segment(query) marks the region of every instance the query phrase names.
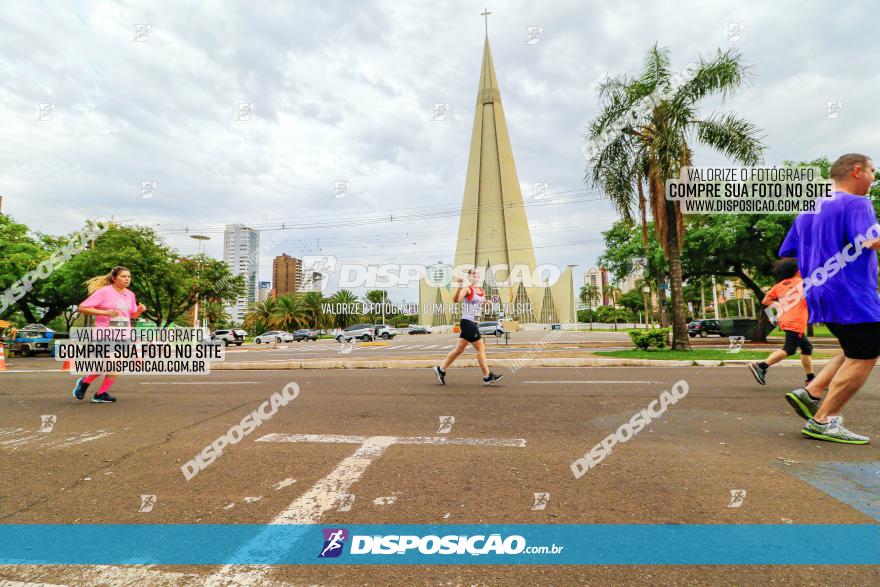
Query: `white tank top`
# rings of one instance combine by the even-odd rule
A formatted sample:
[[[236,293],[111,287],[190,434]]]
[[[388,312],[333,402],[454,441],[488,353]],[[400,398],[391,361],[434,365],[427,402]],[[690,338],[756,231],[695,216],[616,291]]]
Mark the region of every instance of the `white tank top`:
[[[480,288],[470,287],[470,293],[465,295],[462,299],[461,305],[462,311],[462,318],[473,322],[477,322],[477,318],[481,313],[482,307],[486,300],[484,291]]]

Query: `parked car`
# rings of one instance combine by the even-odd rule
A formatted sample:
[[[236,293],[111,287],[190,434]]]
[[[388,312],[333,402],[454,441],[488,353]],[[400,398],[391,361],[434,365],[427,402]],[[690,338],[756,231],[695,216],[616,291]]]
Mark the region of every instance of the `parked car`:
[[[220,330],[217,330],[212,334],[211,338],[220,341],[224,346],[228,346],[230,344],[235,344],[237,347],[242,345],[247,334],[246,331],[239,329],[224,329]]]
[[[701,337],[706,337],[711,334],[723,337],[725,336],[718,321],[713,319],[709,319],[705,320],[697,320],[690,322],[687,326],[689,337],[695,337],[699,335]]]
[[[429,334],[432,332],[430,326],[410,325],[408,334],[412,335],[417,334]]]
[[[504,332],[503,328],[499,322],[495,321],[486,321],[478,324],[478,330],[481,335],[494,335],[497,337],[503,336]]]
[[[336,340],[341,343],[350,341],[354,339],[358,339],[364,341],[371,341],[375,338],[376,332],[374,327],[370,324],[357,324],[348,327],[341,333],[336,336]]]
[[[386,340],[391,339],[398,334],[396,329],[392,326],[385,324],[374,324],[375,335],[377,338],[381,338]]]
[[[298,342],[302,341],[307,340],[317,341],[319,337],[318,332],[313,329],[301,329],[293,332],[293,341]]]
[[[258,344],[264,343],[283,342],[293,342],[293,336],[291,333],[283,331],[268,331],[254,338],[254,342]]]

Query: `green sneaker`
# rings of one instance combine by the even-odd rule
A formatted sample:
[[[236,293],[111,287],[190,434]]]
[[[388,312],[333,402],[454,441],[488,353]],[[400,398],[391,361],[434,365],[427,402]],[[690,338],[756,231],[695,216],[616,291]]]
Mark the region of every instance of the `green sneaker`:
[[[821,400],[815,399],[811,397],[805,388],[799,388],[785,394],[785,398],[799,416],[807,420],[811,419],[818,410]]]
[[[827,424],[820,424],[816,422],[811,418],[802,430],[803,435],[816,439],[841,443],[863,445],[869,442],[869,437],[856,434],[843,427],[843,416],[834,416],[828,418]]]
[[[766,381],[765,378],[767,371],[766,369],[762,368],[758,362],[751,362],[746,365],[758,383],[762,385],[766,385]]]

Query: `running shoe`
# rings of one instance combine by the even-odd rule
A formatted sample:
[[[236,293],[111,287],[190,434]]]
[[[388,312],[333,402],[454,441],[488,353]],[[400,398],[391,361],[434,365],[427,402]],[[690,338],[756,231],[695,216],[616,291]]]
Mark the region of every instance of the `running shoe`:
[[[91,401],[93,403],[112,403],[116,401],[115,397],[106,392],[101,393],[95,393]]]
[[[491,372],[488,376],[484,377],[483,380],[484,385],[490,385],[495,382],[500,380],[504,377],[502,375],[498,375]]]
[[[828,422],[825,424],[816,423],[811,417],[802,431],[803,435],[816,439],[841,443],[863,445],[869,442],[869,437],[856,434],[843,427],[843,416],[833,416],[828,418]]]
[[[751,362],[746,365],[758,383],[762,385],[766,385],[765,377],[767,372],[767,369],[762,368],[758,362]]]
[[[799,388],[785,394],[785,399],[792,407],[798,415],[807,420],[811,419],[819,408],[821,400],[812,398],[805,388]]]
[[[434,372],[437,377],[439,382],[441,385],[445,385],[445,378],[446,372],[439,367],[440,366],[436,366],[432,368]]]
[[[72,393],[74,398],[78,400],[82,400],[84,398],[86,391],[89,386],[89,383],[84,382],[84,378],[79,378],[76,383]]]

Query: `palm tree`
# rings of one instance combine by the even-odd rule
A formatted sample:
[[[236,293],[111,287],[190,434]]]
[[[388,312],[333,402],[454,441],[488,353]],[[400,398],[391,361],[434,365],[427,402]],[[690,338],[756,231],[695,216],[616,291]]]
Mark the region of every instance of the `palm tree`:
[[[598,298],[598,287],[592,284],[586,284],[580,288],[580,299],[582,303],[586,303],[588,305],[590,321],[590,330],[593,330],[592,307],[593,300]]]
[[[323,305],[325,301],[321,292],[317,291],[312,291],[302,294],[302,304],[305,315],[308,318],[309,326],[318,329],[324,329],[328,324],[328,316],[324,314]]]
[[[355,308],[359,303],[357,296],[349,290],[341,289],[329,299],[329,303],[338,304],[343,304],[342,308]],[[362,318],[361,314],[354,312],[339,312],[334,315],[332,322],[338,328],[343,328],[357,323]]]
[[[295,330],[308,324],[309,318],[300,294],[287,294],[281,296],[276,299],[276,303],[271,314],[269,323],[272,328],[290,331]]]
[[[698,104],[703,98],[719,92],[725,98],[746,82],[749,72],[736,49],[720,52],[710,59],[700,58],[691,78],[674,88],[673,75],[670,71],[668,50],[655,46],[648,53],[645,64],[639,76],[614,78],[601,85],[599,92],[602,110],[590,126],[589,137],[597,146],[589,157],[587,182],[602,188],[624,220],[632,224],[632,210],[637,205],[644,211],[644,198],[649,203],[657,239],[661,243],[669,268],[674,349],[689,349],[682,279],[681,254],[684,235],[684,224],[678,203],[665,199],[665,180],[678,177],[681,167],[692,165],[692,151],[688,141],[708,146],[745,165],[754,165],[760,161],[764,149],[756,126],[732,113],[699,117]],[[642,191],[642,181],[648,184],[648,198]]]
[[[272,317],[276,306],[276,300],[272,298],[252,304],[249,308],[243,319],[242,326],[246,329],[257,334],[269,328],[272,321]]]
[[[610,298],[613,315],[614,330],[617,330],[617,299],[622,295],[620,290],[617,286],[613,285],[609,285],[605,287],[605,291],[606,295]]]
[[[222,303],[215,301],[206,301],[204,304],[204,315],[208,323],[212,329],[228,324],[231,319],[231,315],[226,310]]]

